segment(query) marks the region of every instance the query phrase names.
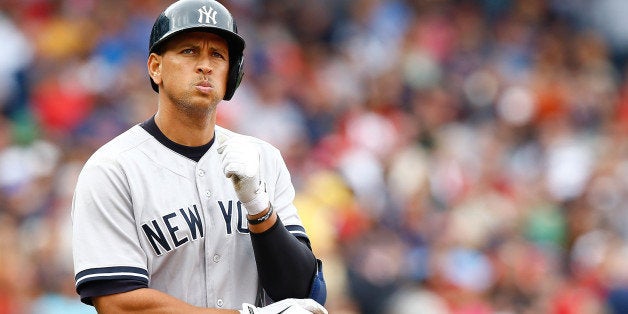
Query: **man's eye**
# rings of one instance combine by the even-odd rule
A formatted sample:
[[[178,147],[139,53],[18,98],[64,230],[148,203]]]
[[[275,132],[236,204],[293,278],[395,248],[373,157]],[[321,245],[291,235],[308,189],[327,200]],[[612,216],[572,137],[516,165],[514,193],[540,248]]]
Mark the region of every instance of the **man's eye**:
[[[189,48],[182,50],[182,53],[185,54],[189,54],[194,53],[194,49],[190,48]]]
[[[217,51],[215,51],[211,54],[215,57],[221,58],[224,59],[224,58],[223,54]]]

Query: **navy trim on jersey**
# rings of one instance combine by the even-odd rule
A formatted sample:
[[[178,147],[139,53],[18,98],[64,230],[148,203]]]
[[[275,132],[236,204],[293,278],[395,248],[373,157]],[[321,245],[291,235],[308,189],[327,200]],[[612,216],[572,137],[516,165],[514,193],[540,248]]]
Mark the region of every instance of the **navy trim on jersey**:
[[[134,267],[106,267],[102,268],[95,268],[82,271],[75,275],[75,280],[77,289],[83,284],[88,282],[100,280],[105,280],[128,279],[139,280],[148,283],[148,273],[145,269]]]
[[[299,225],[287,225],[284,227],[294,235],[297,236],[302,236],[307,238],[306,231],[305,233],[305,228]]]
[[[82,302],[88,305],[93,305],[92,297],[96,297],[127,292],[143,288],[148,288],[148,284],[146,282],[126,279],[121,279],[119,280],[110,280],[92,281],[81,285],[80,290],[77,290],[78,293]]]
[[[296,237],[302,242],[304,242],[311,250],[311,247],[310,242],[304,227],[299,225],[288,225],[284,227],[292,234],[292,235]]]
[[[179,144],[167,138],[159,128],[156,123],[153,116],[139,125],[163,145],[175,152],[197,162],[201,159],[201,158],[210,148],[214,142],[215,137],[213,137],[211,141],[206,144],[199,146],[187,146]]]
[[[81,302],[91,305],[91,297],[124,292],[147,287],[149,281],[148,272],[144,269],[136,267],[106,267],[89,269],[80,272],[75,276],[76,286],[76,291],[81,297]]]

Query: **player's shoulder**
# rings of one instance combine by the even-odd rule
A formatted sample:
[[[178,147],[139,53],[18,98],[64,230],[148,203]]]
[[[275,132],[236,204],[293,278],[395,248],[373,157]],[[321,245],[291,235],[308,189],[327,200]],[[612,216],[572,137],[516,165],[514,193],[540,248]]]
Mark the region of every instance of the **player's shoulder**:
[[[257,145],[264,151],[275,153],[279,153],[279,150],[275,146],[268,142],[259,138],[252,136],[239,133],[225,128],[220,126],[216,125],[215,130],[216,137],[219,143],[227,139],[234,137],[238,137],[242,140],[247,141],[256,145]]]
[[[95,151],[89,159],[88,162],[104,162],[117,160],[127,152],[140,145],[150,139],[150,135],[146,132],[138,125],[134,125],[126,131],[113,138]]]

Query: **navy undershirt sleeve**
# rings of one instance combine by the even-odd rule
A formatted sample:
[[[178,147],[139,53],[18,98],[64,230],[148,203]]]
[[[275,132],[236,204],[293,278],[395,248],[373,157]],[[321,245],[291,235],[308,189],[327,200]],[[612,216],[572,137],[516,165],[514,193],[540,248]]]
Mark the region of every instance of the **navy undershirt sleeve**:
[[[311,285],[316,271],[316,259],[313,253],[306,243],[302,242],[290,233],[284,226],[279,217],[276,223],[268,230],[259,234],[251,233],[252,243],[258,271],[262,286],[270,298],[274,300],[281,300],[287,298],[307,298],[310,292]]]

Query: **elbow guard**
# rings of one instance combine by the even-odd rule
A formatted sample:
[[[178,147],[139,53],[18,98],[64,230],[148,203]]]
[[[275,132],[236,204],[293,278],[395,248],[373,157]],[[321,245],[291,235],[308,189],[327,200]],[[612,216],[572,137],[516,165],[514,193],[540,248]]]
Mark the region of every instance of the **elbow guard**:
[[[317,302],[322,305],[324,305],[326,301],[327,293],[325,281],[323,276],[322,261],[318,259],[316,261],[317,268],[314,276],[310,291],[309,297]]]

